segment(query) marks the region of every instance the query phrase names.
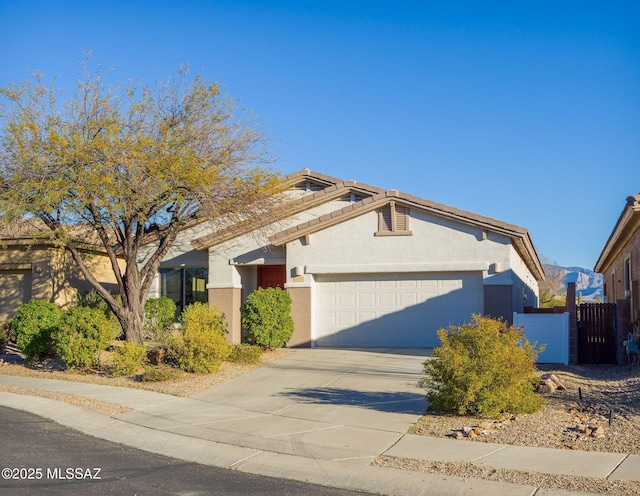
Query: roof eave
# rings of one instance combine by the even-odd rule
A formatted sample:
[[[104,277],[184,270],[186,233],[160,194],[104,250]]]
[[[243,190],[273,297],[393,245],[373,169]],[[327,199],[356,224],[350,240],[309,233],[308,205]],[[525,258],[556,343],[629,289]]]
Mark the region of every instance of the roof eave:
[[[280,218],[282,220],[324,203],[334,200],[348,193],[357,193],[367,195],[373,195],[378,194],[384,190],[354,181],[342,181],[336,179],[334,183],[328,186],[324,190],[314,192],[294,200],[288,205],[283,208]],[[265,227],[265,225],[256,224],[255,222],[250,222],[238,229],[230,229],[223,232],[212,233],[196,239],[192,240],[192,246],[197,250],[204,251],[230,240],[240,235],[246,234],[256,229]],[[296,180],[290,183],[295,184]]]
[[[390,190],[350,205],[338,211],[330,213],[280,232],[270,237],[269,241],[275,246],[282,246],[296,239],[330,227],[369,212],[392,201],[441,217],[509,237],[532,274],[539,281],[544,280],[545,273],[528,231],[521,227],[453,208],[445,205],[420,199],[420,198]]]
[[[616,258],[619,253],[633,235],[640,227],[640,194],[627,197],[626,203],[594,267],[595,272],[602,273],[606,271]]]

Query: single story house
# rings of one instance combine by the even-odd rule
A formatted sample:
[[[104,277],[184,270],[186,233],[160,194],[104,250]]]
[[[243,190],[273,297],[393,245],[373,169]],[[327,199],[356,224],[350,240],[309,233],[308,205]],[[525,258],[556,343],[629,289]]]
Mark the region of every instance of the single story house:
[[[594,270],[603,275],[605,302],[615,303],[626,299],[630,306],[629,310],[631,322],[637,327],[640,322],[640,289],[638,283],[640,279],[640,194],[626,198],[625,205],[595,265]]]
[[[225,313],[232,342],[241,341],[240,310],[247,295],[259,287],[282,287],[290,293],[295,332],[289,346],[367,347],[430,347],[439,345],[437,329],[468,322],[473,314],[500,316],[511,322],[513,311],[521,312],[524,305],[538,305],[538,282],[544,278],[544,271],[527,230],[517,226],[457,209],[393,190],[386,190],[353,181],[345,181],[305,169],[285,177],[287,216],[280,221],[259,230],[228,228],[216,230],[214,223],[203,223],[183,230],[162,263],[148,297],[170,296],[180,308],[194,301],[207,301]]]

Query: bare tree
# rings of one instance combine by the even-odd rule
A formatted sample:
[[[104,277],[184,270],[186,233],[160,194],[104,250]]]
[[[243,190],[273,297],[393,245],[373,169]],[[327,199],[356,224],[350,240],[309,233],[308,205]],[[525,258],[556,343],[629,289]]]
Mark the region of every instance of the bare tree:
[[[546,276],[545,280],[539,283],[539,293],[540,307],[545,307],[562,306],[566,304],[566,289],[564,285],[564,278],[566,271],[558,266],[558,262],[550,260],[546,257],[542,257],[542,263]]]

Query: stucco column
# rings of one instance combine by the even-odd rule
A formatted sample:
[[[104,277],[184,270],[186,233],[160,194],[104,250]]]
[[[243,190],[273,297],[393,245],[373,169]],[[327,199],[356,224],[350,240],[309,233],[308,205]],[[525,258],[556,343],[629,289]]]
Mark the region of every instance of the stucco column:
[[[285,287],[291,297],[292,303],[291,314],[295,328],[294,333],[287,345],[289,347],[310,347],[312,343],[311,339],[312,323],[312,308],[311,287],[307,284],[288,283]]]
[[[241,342],[241,288],[230,287],[228,288],[209,288],[208,292],[209,306],[215,306],[224,313],[228,331],[227,338],[233,345]]]

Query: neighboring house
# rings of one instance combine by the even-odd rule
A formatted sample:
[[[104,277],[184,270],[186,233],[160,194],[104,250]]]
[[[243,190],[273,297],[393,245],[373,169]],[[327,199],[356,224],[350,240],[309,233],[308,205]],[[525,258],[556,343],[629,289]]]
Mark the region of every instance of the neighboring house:
[[[85,293],[93,287],[83,277],[69,253],[59,247],[51,240],[46,238],[45,232],[31,225],[13,226],[0,233],[0,323],[9,321],[19,306],[33,299],[45,300],[56,303],[64,307],[73,301],[78,293]],[[107,289],[114,291],[118,290],[109,259],[99,246],[83,243],[81,247],[87,263],[99,281],[103,283]]]
[[[604,292],[605,302],[614,303],[626,300],[629,305],[629,313],[631,321],[637,326],[640,320],[640,292],[638,284],[640,277],[640,194],[627,198],[625,206],[613,229],[603,249],[593,271],[603,274]]]
[[[238,343],[241,338],[240,309],[248,294],[258,287],[283,287],[291,294],[295,332],[289,346],[393,347],[429,347],[439,345],[437,330],[450,324],[459,325],[469,321],[473,314],[486,314],[511,320],[514,311],[522,312],[524,305],[538,305],[538,282],[544,278],[543,268],[526,229],[391,190],[385,190],[353,181],[344,181],[305,169],[285,177],[288,214],[282,221],[259,230],[242,229],[237,226],[216,231],[214,223],[205,223],[183,230],[162,263],[149,297],[170,296],[180,308],[194,301],[206,301],[218,307],[226,314],[231,340]]]

